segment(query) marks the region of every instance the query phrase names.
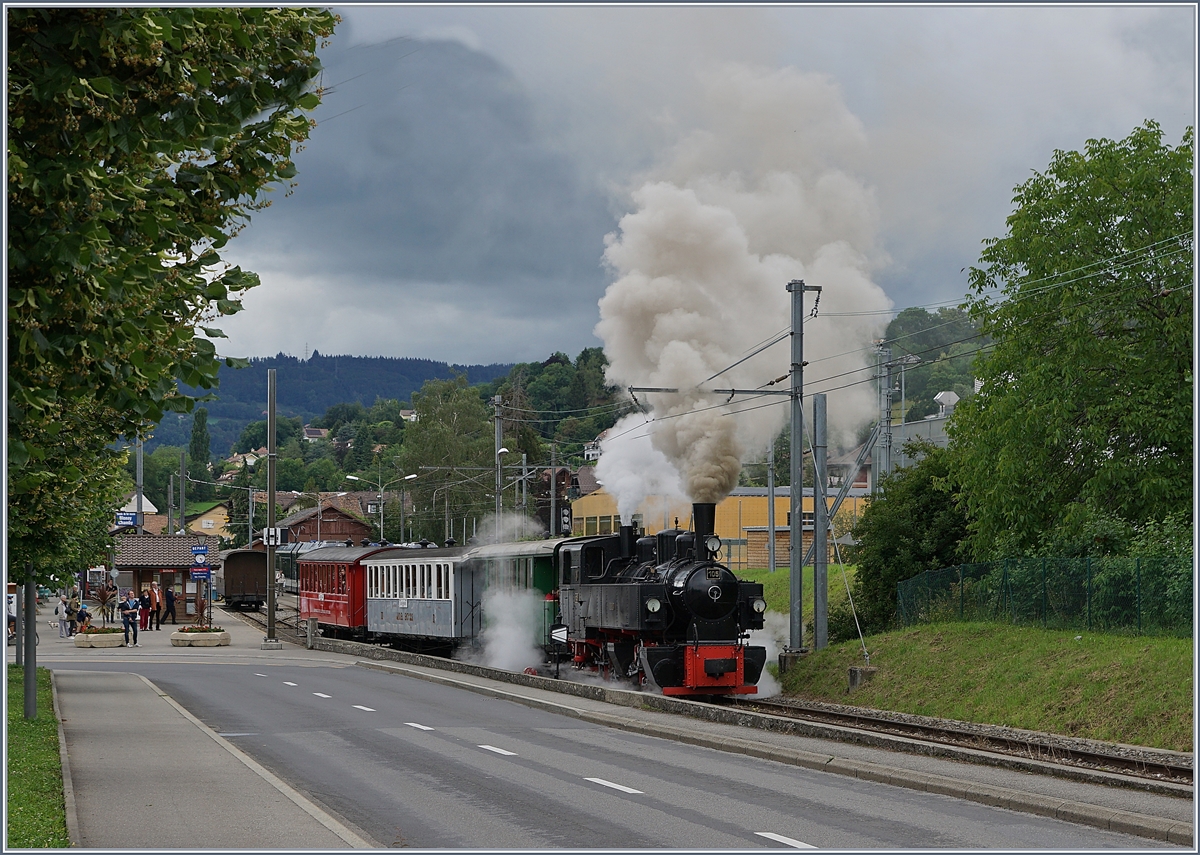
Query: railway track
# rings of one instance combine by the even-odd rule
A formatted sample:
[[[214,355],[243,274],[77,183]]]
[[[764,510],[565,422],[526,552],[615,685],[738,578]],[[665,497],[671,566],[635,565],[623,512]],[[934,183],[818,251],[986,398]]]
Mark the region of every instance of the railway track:
[[[295,606],[279,603],[276,607],[275,617],[277,632],[293,633],[297,636],[303,636],[305,632],[298,618],[298,612]],[[264,629],[267,627],[267,613],[265,609],[258,611],[250,611],[226,609],[228,614],[236,616],[245,622]]]
[[[767,714],[908,738],[934,744],[964,747],[996,754],[1104,772],[1163,783],[1193,786],[1193,756],[1188,754],[1079,739],[991,725],[983,725],[881,711],[789,700],[732,700],[722,705]]]

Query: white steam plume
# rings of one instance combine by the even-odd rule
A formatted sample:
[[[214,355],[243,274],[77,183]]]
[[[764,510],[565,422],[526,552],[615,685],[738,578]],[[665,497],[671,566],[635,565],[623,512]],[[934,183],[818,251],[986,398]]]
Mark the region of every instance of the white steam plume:
[[[786,341],[734,368],[725,370],[791,323],[786,282],[799,278],[823,287],[819,315],[805,324],[805,359],[819,365],[806,373],[806,393],[820,390],[819,378],[843,375],[828,386],[866,378],[868,373],[844,374],[870,364],[868,347],[886,321],[885,313],[891,303],[869,277],[870,265],[884,260],[875,243],[877,213],[872,193],[845,170],[866,153],[865,136],[857,119],[846,109],[835,86],[820,75],[728,65],[703,78],[708,120],[679,142],[671,162],[654,171],[630,196],[635,209],[620,220],[619,233],[608,236],[605,260],[617,276],[601,301],[597,331],[609,360],[608,379],[614,384],[677,388],[679,393],[645,395],[653,410],[651,441],[680,473],[686,493],[694,501],[719,501],[735,487],[743,455],[765,450],[787,420],[786,399],[737,399],[729,405],[712,388],[757,388],[788,373],[790,360]],[[874,394],[865,383],[831,395],[829,411],[832,438],[844,441],[873,411]]]
[[[685,502],[683,491],[678,472],[664,454],[653,446],[648,436],[646,416],[640,412],[622,417],[601,442],[601,455],[596,467],[596,478],[617,503],[622,523],[629,526],[648,496],[659,496],[659,508],[664,500],[676,505]]]

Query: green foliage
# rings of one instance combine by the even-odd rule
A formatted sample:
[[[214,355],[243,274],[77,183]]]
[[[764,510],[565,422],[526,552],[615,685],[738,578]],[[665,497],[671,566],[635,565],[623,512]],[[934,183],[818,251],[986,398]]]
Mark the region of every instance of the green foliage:
[[[235,453],[247,453],[261,448],[265,448],[267,444],[267,420],[260,420],[249,423],[243,430],[234,448]],[[302,435],[303,429],[303,421],[297,417],[292,418],[277,416],[275,425],[276,442],[277,450],[293,438],[299,439]]]
[[[1098,529],[1104,515],[1140,525],[1191,506],[1193,452],[1192,365],[1193,131],[1189,128],[1178,148],[1162,144],[1160,127],[1149,121],[1122,141],[1090,140],[1083,152],[1056,152],[1047,171],[1018,186],[1006,237],[986,241],[980,267],[971,269],[971,316],[995,344],[975,365],[982,391],[958,406],[949,426],[955,471],[970,518],[970,545],[979,559],[1029,553],[1044,537],[1060,541],[1071,533]]]
[[[447,506],[451,518],[482,517],[494,511],[494,499],[490,497],[494,488],[494,430],[491,414],[476,389],[467,385],[466,378],[461,375],[453,380],[429,380],[412,399],[418,419],[405,429],[405,442],[397,462],[399,471],[409,474],[420,474],[420,479],[410,483],[406,490],[414,505],[410,523],[418,539],[423,536],[437,542],[442,542]],[[385,508],[385,527],[389,517],[398,523],[399,509]],[[374,481],[377,476],[367,469],[368,476]],[[395,537],[400,532],[387,532]],[[421,467],[437,467],[432,471]]]
[[[179,391],[177,380],[204,391],[215,386],[220,360],[211,339],[221,333],[205,325],[240,308],[239,297],[258,277],[222,263],[219,251],[252,210],[263,206],[268,185],[293,178],[292,146],[306,139],[310,125],[301,112],[320,103],[308,84],[321,68],[315,54],[319,40],[332,32],[335,20],[328,11],[262,8],[63,8],[13,9],[7,19],[8,123],[8,495],[10,564],[45,575],[49,560],[76,560],[81,550],[49,555],[37,540],[64,543],[96,529],[73,517],[82,509],[99,513],[101,488],[115,469],[104,447],[122,438],[131,439],[171,411],[189,411],[195,399]],[[103,535],[83,551],[102,549]]]
[[[486,399],[495,394],[501,395],[506,413],[505,445],[518,453],[524,452],[532,459],[549,459],[544,447],[544,440],[553,440],[559,444],[559,460],[583,463],[583,446],[615,423],[625,408],[619,401],[617,388],[606,384],[604,377],[607,360],[601,348],[585,348],[573,362],[565,354],[555,353],[543,363],[526,363],[515,365],[506,377],[480,390]]]
[[[933,398],[942,391],[954,391],[963,400],[973,393],[972,357],[985,342],[978,337],[978,329],[966,312],[958,308],[942,307],[932,314],[922,307],[906,308],[890,322],[885,333],[885,339],[891,348],[893,360],[909,355],[918,357],[922,361],[903,368],[903,400],[898,394],[893,400],[897,409],[903,404],[907,411],[902,414],[904,421],[917,421],[940,410]],[[897,384],[901,382],[900,369],[896,368],[893,375]]]
[[[926,442],[911,442],[904,447],[906,454],[921,457],[914,465],[898,469],[883,479],[880,491],[866,507],[853,531],[860,544],[853,550],[858,566],[853,595],[863,633],[878,632],[892,626],[896,612],[896,587],[899,582],[927,570],[936,570],[956,562],[960,542],[966,535],[968,521],[953,497],[948,453]]]

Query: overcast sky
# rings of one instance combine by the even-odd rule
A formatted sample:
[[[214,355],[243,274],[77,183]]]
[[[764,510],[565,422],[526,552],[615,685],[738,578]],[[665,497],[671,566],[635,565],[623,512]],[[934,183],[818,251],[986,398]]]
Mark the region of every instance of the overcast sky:
[[[318,124],[297,160],[299,184],[228,244],[226,258],[262,275],[242,314],[223,322],[222,352],[241,356],[339,354],[421,357],[460,363],[527,361],[597,345],[598,302],[623,272],[604,260],[606,247],[622,241],[621,219],[648,205],[647,182],[694,191],[699,204],[729,212],[752,254],[783,256],[811,282],[830,246],[842,246],[895,309],[959,301],[984,239],[1002,235],[1015,185],[1047,166],[1054,149],[1079,150],[1090,137],[1122,138],[1148,118],[1159,122],[1172,146],[1196,119],[1194,8],[1139,5],[1104,7],[641,7],[338,6],[343,21],[323,55],[326,98],[313,115]],[[762,318],[763,337],[788,324],[783,316]]]

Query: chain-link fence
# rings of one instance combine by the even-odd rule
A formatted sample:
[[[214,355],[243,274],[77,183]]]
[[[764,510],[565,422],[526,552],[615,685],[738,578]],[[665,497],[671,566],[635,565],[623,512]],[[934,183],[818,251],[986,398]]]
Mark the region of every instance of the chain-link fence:
[[[953,566],[921,574],[897,584],[898,613],[904,625],[952,620],[999,621],[1055,628],[1132,632],[1143,634],[1186,636],[1192,634],[1193,620],[1192,560],[1172,558],[1024,558]]]

